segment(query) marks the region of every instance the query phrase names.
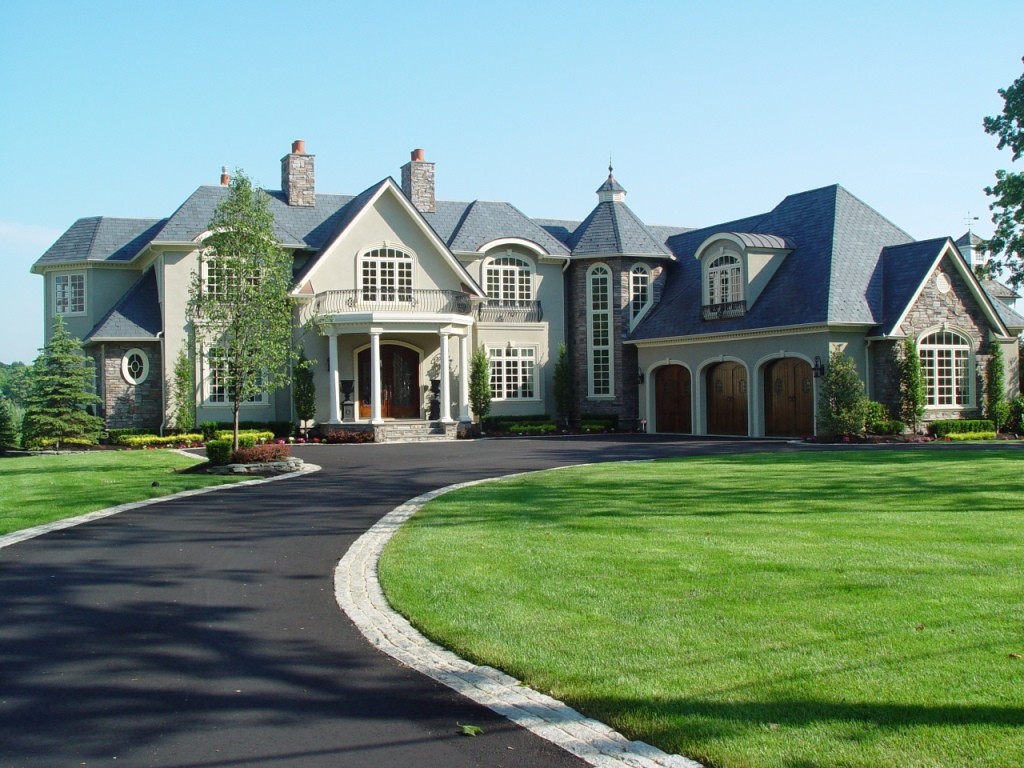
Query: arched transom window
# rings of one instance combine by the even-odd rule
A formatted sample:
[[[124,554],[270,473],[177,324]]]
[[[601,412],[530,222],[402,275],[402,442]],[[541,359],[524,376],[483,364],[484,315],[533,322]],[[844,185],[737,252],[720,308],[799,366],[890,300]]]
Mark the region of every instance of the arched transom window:
[[[742,278],[741,262],[738,256],[732,253],[726,252],[710,260],[706,268],[706,291],[705,302],[709,305],[716,305],[729,304],[743,301],[744,296]]]
[[[927,392],[927,406],[932,407],[965,407],[971,405],[971,346],[968,338],[957,332],[949,330],[941,330],[928,334],[919,340],[918,350]]]
[[[411,302],[413,287],[413,259],[411,255],[394,247],[381,247],[364,254],[360,260],[360,285],[364,301],[398,302]]]
[[[485,283],[487,293],[491,300],[512,304],[533,300],[533,274],[530,264],[524,259],[511,255],[492,259],[485,268]]]

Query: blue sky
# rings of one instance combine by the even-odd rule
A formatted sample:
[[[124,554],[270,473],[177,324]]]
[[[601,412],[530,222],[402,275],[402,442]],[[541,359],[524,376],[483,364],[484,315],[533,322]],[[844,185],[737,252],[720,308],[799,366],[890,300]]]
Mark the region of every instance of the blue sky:
[[[974,230],[991,234],[986,187],[1010,159],[981,128],[981,119],[1002,109],[997,91],[1022,73],[1024,2],[730,2],[396,2],[58,2],[11,3],[0,8],[0,177],[0,361],[33,360],[42,341],[43,278],[28,273],[32,264],[73,221],[83,216],[158,217],[168,216],[199,184],[217,184],[221,166],[240,167],[260,185],[279,188],[279,160],[300,137],[315,156],[318,191],[353,194],[398,171],[416,146],[436,165],[439,198],[509,200],[529,216],[580,219],[590,212],[610,158],[632,209],[648,224],[702,226],[767,211],[788,194],[838,182],[917,238],[963,234],[968,211],[980,217]]]

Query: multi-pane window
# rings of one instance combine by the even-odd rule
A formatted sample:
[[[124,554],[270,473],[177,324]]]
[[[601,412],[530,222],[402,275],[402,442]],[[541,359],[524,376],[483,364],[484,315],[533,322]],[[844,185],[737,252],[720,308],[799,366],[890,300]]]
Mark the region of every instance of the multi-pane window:
[[[507,256],[494,259],[489,262],[485,270],[486,290],[490,299],[504,303],[515,304],[519,302],[531,301],[533,297],[532,282],[532,271],[529,264],[525,260],[512,256]]]
[[[56,314],[77,314],[85,312],[85,273],[73,273],[71,274],[59,274],[54,277],[54,305]]]
[[[645,265],[637,265],[632,268],[630,275],[630,318],[632,322],[636,322],[646,309],[651,300],[651,273]]]
[[[611,275],[609,269],[603,265],[595,265],[588,274],[588,346],[590,370],[589,375],[589,396],[608,396],[612,394],[612,312]]]
[[[413,262],[411,255],[390,246],[371,250],[361,258],[360,285],[364,301],[395,302],[412,302]]]
[[[231,395],[231,366],[228,356],[222,348],[215,347],[210,350],[207,356],[206,395],[206,402],[214,404],[229,404],[233,402]],[[264,396],[262,392],[244,401],[248,403],[264,403]],[[262,375],[259,371],[254,374],[258,386],[262,384]]]
[[[944,330],[932,333],[920,340],[918,348],[927,394],[927,405],[931,407],[962,407],[971,405],[971,349],[968,339],[954,331]]]
[[[706,304],[715,305],[739,302],[743,300],[743,289],[740,258],[732,254],[726,253],[715,258],[708,264],[706,272]]]
[[[204,258],[203,268],[204,280],[203,287],[207,297],[223,300],[228,300],[233,292],[237,292],[240,284],[237,272],[230,264],[228,260],[209,256]],[[259,283],[259,274],[252,274],[246,280],[246,285],[255,286]]]
[[[532,347],[495,347],[488,350],[490,373],[490,383],[492,399],[497,400],[522,399],[533,399],[537,397],[535,380],[536,364],[536,350]]]

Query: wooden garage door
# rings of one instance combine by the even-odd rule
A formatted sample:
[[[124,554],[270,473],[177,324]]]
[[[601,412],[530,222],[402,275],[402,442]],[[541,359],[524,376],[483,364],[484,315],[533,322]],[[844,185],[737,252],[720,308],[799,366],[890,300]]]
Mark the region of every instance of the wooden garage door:
[[[707,371],[707,409],[708,433],[714,435],[748,435],[747,377],[745,367],[735,362],[724,362],[715,365]]]
[[[813,434],[814,404],[813,376],[811,366],[805,361],[793,358],[783,358],[769,365],[765,370],[764,390],[765,398],[765,434],[771,436],[807,437]]]
[[[660,433],[692,433],[691,382],[690,372],[682,365],[667,365],[657,369],[655,373],[655,430]]]

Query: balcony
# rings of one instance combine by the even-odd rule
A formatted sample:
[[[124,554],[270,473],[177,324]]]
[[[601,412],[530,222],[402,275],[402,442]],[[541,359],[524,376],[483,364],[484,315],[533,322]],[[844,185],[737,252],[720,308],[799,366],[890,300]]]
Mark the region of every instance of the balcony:
[[[470,296],[466,293],[452,290],[368,289],[326,291],[316,294],[314,314],[318,316],[324,316],[374,312],[398,312],[469,315],[471,311]]]
[[[711,320],[733,318],[743,316],[746,310],[746,301],[738,301],[702,306],[703,320]]]
[[[491,323],[540,322],[544,319],[540,300],[496,300],[492,299],[484,302],[477,307],[476,316],[478,321]]]

